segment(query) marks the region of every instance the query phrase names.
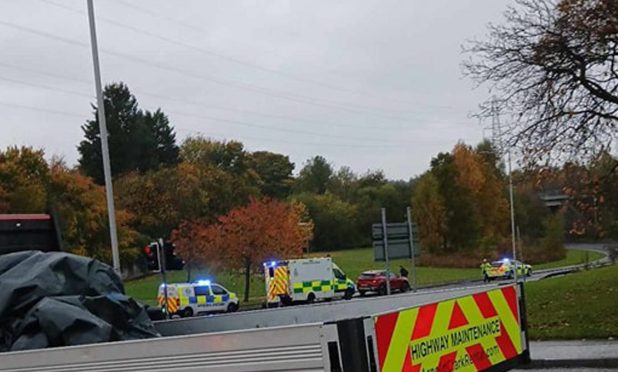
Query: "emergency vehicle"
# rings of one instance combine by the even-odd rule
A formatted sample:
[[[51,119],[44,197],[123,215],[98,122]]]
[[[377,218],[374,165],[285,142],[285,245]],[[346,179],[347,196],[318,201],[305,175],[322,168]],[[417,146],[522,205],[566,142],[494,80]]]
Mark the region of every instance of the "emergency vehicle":
[[[280,304],[289,305],[295,302],[312,302],[320,300],[330,300],[336,298],[350,299],[356,291],[356,287],[353,281],[346,277],[345,273],[328,257],[324,258],[316,258],[275,261],[264,263],[265,285],[267,296],[267,303],[269,307],[276,306]]]
[[[172,315],[178,315],[182,317],[189,317],[202,313],[225,312],[234,312],[238,310],[239,306],[239,300],[235,293],[230,291],[218,284],[212,283],[208,280],[201,280],[191,283],[177,283],[161,284],[158,291],[157,302],[165,312],[165,290],[167,286],[167,311]]]
[[[514,277],[514,273],[515,267],[517,270],[517,276],[530,276],[532,273],[532,269],[531,265],[525,264],[519,261],[506,258],[501,260],[492,262],[486,270],[485,274],[489,279],[504,278],[511,279]]]

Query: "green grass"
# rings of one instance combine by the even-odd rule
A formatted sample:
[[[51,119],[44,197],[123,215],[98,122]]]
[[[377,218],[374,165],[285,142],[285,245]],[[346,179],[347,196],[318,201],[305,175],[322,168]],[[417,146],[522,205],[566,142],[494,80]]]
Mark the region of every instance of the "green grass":
[[[345,272],[347,276],[355,280],[362,271],[374,269],[384,269],[384,262],[375,262],[373,259],[373,248],[362,248],[350,250],[326,252],[321,252],[310,255],[321,257],[330,255],[334,262]],[[460,268],[417,267],[416,271],[417,283],[420,285],[439,284],[468,279],[476,279],[480,278],[480,269]],[[390,270],[398,274],[400,266],[404,266],[409,272],[409,277],[411,278],[411,259],[398,259],[390,261]]]
[[[533,265],[533,270],[537,270],[544,269],[567,266],[582,264],[586,262],[591,262],[600,259],[605,255],[597,252],[592,252],[580,250],[567,250],[565,258],[560,260],[542,264]]]
[[[561,277],[528,283],[526,287],[526,296],[530,339],[534,340],[557,339],[595,339],[613,337],[618,337],[618,265],[586,271]]]
[[[363,248],[359,249],[316,253],[309,256],[322,257],[330,255],[334,261],[354,281],[362,271],[373,269],[384,269],[384,262],[373,262],[373,248]],[[417,267],[417,282],[419,286],[446,283],[462,280],[475,279],[480,279],[480,269],[472,268],[455,268]],[[160,275],[152,275],[142,279],[130,281],[125,284],[127,294],[146,304],[155,305],[157,289],[161,281]],[[209,278],[221,284],[238,295],[242,299],[244,292],[244,277],[238,272],[226,272],[216,275],[205,272],[194,273],[193,278]],[[251,281],[251,297],[249,301],[240,305],[256,304],[264,301],[265,293],[264,283],[262,275],[253,275]],[[533,266],[533,270],[544,268],[571,265],[584,262],[585,254],[580,251],[567,251],[567,258],[547,264]],[[401,264],[412,274],[410,269],[411,263],[409,259],[398,259],[390,262],[391,270],[397,273]],[[168,272],[168,282],[184,282],[187,276],[186,271]],[[603,255],[595,253],[589,253],[589,260],[591,261]]]

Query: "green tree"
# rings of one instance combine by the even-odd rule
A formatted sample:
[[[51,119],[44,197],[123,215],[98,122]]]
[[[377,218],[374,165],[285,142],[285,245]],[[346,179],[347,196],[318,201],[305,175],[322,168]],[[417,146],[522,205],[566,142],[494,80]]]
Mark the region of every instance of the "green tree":
[[[443,249],[447,252],[453,252],[473,248],[476,244],[478,240],[480,231],[480,226],[474,205],[474,200],[469,190],[461,186],[458,181],[459,174],[453,154],[447,153],[439,153],[431,162],[431,172],[437,181],[444,203],[446,209],[447,225],[446,237]]]
[[[134,171],[144,172],[165,165],[176,164],[178,157],[178,148],[175,143],[175,135],[167,117],[161,110],[157,110],[153,113],[139,109],[137,101],[124,83],[106,85],[103,93],[107,128],[111,169],[113,175]],[[84,138],[79,144],[78,149],[80,156],[79,162],[81,170],[101,185],[104,181],[103,176],[100,137],[99,132],[98,109],[94,107],[94,119],[86,122],[82,127]]]
[[[321,194],[305,193],[294,195],[293,199],[300,202],[306,206],[309,215],[314,224],[314,234],[311,243],[311,250],[319,251],[332,250],[353,247],[358,245],[358,241],[355,240],[356,233],[355,228],[355,220],[357,213],[355,206],[343,201],[335,195],[330,193]],[[367,230],[367,235],[369,234],[369,230]]]
[[[292,175],[294,168],[294,164],[290,162],[289,157],[279,154],[266,151],[258,151],[250,154],[251,166],[258,176],[259,176],[262,194],[270,197],[282,199],[288,196],[294,181]]]
[[[443,253],[443,250],[446,246],[447,228],[446,209],[444,205],[444,201],[440,192],[438,182],[433,174],[428,172],[421,177],[416,185],[412,199],[412,208],[413,218],[419,227],[419,236],[422,247],[432,253]]]
[[[297,192],[309,192],[319,194],[323,194],[327,191],[329,183],[334,172],[331,164],[322,156],[315,156],[307,161],[302,168],[296,181],[295,188]]]

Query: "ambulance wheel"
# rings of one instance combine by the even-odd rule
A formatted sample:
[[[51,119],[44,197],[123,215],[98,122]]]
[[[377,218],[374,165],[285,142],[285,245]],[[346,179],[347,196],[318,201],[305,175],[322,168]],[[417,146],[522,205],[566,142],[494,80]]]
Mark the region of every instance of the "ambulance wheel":
[[[350,288],[347,288],[345,292],[344,299],[348,300],[352,298],[355,292],[354,289]]]
[[[310,304],[315,302],[315,300],[316,298],[314,293],[309,293],[309,296],[308,294],[306,302]]]
[[[227,312],[229,312],[229,313],[238,311],[239,305],[235,303],[230,303],[227,308]]]
[[[191,307],[187,307],[180,313],[181,317],[192,317],[193,315],[193,309]]]

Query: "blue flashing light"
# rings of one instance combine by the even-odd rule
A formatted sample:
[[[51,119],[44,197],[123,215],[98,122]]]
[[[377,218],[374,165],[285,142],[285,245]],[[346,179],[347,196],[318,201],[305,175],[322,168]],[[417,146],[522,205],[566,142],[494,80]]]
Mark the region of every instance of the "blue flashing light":
[[[275,267],[276,263],[275,261],[271,261],[270,265],[271,267]]]
[[[503,258],[502,262],[506,264],[510,263],[510,259],[508,258]]]
[[[198,285],[207,286],[211,285],[211,281],[209,280],[198,280],[197,283]]]

